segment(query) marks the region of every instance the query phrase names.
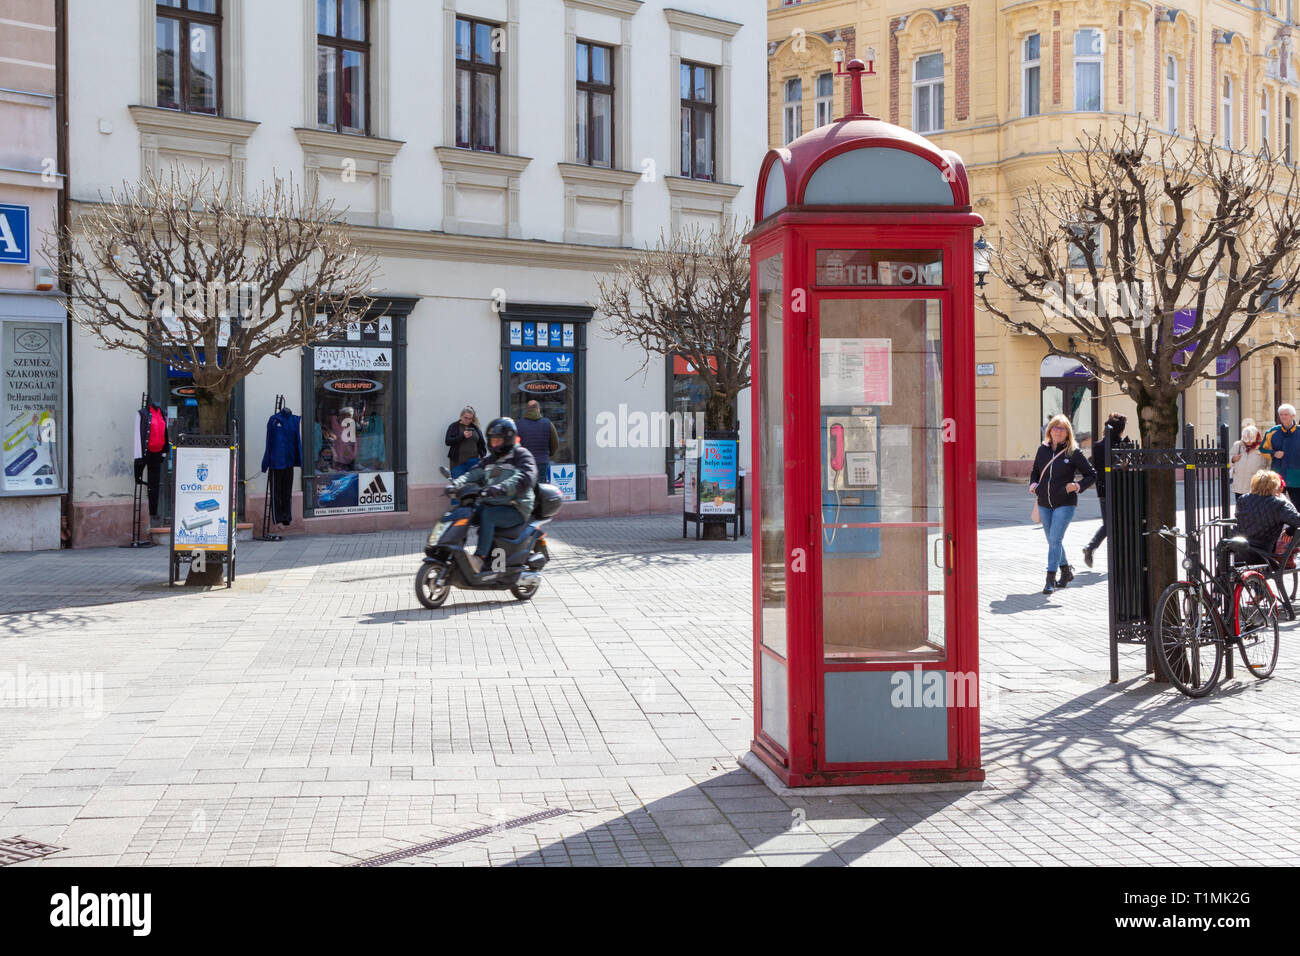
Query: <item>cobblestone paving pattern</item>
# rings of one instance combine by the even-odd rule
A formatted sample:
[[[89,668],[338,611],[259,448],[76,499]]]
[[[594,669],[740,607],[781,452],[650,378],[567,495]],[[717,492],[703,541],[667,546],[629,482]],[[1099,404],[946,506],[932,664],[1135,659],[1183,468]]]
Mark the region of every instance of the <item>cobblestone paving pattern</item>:
[[[1027,497],[1018,485],[981,484],[980,582],[986,786],[974,791],[780,799],[735,763],[751,736],[750,543],[683,541],[673,516],[555,523],[550,533],[554,560],[534,601],[459,591],[436,613],[418,607],[411,586],[424,536],[414,531],[241,544],[236,587],[202,593],[168,592],[163,549],[0,555],[0,680],[25,681],[25,700],[7,699],[0,727],[0,837],[21,835],[69,849],[19,866],[83,864],[345,865],[490,826],[491,833],[397,861],[391,865],[1172,865],[1300,862],[1300,713],[1293,631],[1287,630],[1275,679],[1229,681],[1205,701],[1188,701],[1143,677],[1139,649],[1122,649],[1122,683],[1107,684],[1104,547],[1093,570],[1084,569],[1077,550],[1096,527],[1096,500],[1089,495],[1066,539],[1079,576],[1065,592],[1041,596],[1043,534],[1026,522]],[[47,706],[31,692],[56,677],[63,681],[63,705]],[[572,812],[510,830],[502,824],[549,807]]]

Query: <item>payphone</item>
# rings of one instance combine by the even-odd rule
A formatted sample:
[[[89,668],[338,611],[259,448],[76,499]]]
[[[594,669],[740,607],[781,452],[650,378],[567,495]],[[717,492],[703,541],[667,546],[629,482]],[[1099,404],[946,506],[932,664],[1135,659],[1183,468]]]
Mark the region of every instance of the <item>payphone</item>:
[[[822,503],[823,551],[829,555],[844,554],[875,557],[880,556],[880,529],[866,526],[880,523],[879,457],[879,413],[875,407],[822,407],[822,454],[823,458]]]

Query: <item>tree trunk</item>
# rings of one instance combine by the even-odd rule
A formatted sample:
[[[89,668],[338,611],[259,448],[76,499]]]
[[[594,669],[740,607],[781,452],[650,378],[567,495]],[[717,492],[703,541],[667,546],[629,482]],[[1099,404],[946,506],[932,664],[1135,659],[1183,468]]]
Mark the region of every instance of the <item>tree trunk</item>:
[[[705,429],[711,431],[734,431],[738,428],[735,414],[735,403],[723,393],[718,391],[712,391],[708,397],[705,414]]]
[[[1178,433],[1178,412],[1176,399],[1162,399],[1156,396],[1136,395],[1142,437],[1147,448],[1168,449],[1180,447],[1182,438]],[[1155,531],[1164,526],[1182,527],[1178,515],[1177,486],[1174,469],[1148,470],[1146,532]],[[1179,558],[1174,542],[1153,534],[1147,537],[1149,599],[1148,620],[1155,624],[1155,606],[1164,590],[1178,578]],[[1157,668],[1155,675],[1157,680],[1164,680]]]
[[[196,386],[195,395],[198,409],[199,431],[201,435],[221,435],[227,433],[230,397],[221,395],[209,389]]]

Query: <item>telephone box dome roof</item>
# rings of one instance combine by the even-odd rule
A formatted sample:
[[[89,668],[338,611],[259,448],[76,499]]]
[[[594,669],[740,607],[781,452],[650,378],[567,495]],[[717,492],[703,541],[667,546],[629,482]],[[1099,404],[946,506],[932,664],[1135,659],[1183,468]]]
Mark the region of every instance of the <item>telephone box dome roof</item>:
[[[876,207],[961,212],[970,211],[969,187],[963,163],[955,152],[944,150],[910,130],[858,113],[810,131],[785,146],[769,150],[761,166],[755,213],[756,223],[787,207]]]

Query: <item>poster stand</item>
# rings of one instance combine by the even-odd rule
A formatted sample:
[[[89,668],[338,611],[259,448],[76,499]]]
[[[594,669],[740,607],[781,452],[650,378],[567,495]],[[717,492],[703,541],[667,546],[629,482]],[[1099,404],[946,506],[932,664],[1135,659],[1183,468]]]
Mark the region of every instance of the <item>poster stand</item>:
[[[134,482],[131,542],[118,546],[122,548],[138,548],[153,547],[154,543],[150,537],[141,538],[139,534],[142,516],[144,486],[138,477]],[[148,407],[148,395],[146,391],[142,396],[139,408],[141,412]]]
[[[706,431],[703,440],[687,440],[683,502],[683,537],[687,536],[688,522],[695,522],[696,540],[701,540],[703,526],[707,524],[722,524],[728,527],[733,541],[744,533],[743,518],[743,484],[738,466],[739,442],[734,431]]]
[[[232,587],[235,576],[236,517],[234,489],[236,480],[235,467],[238,439],[237,433],[230,435],[179,435],[175,444],[175,466],[173,472],[173,512],[169,532],[169,585],[175,585],[180,578],[182,562],[188,564],[191,571],[203,571],[212,560],[223,566],[226,588]]]

